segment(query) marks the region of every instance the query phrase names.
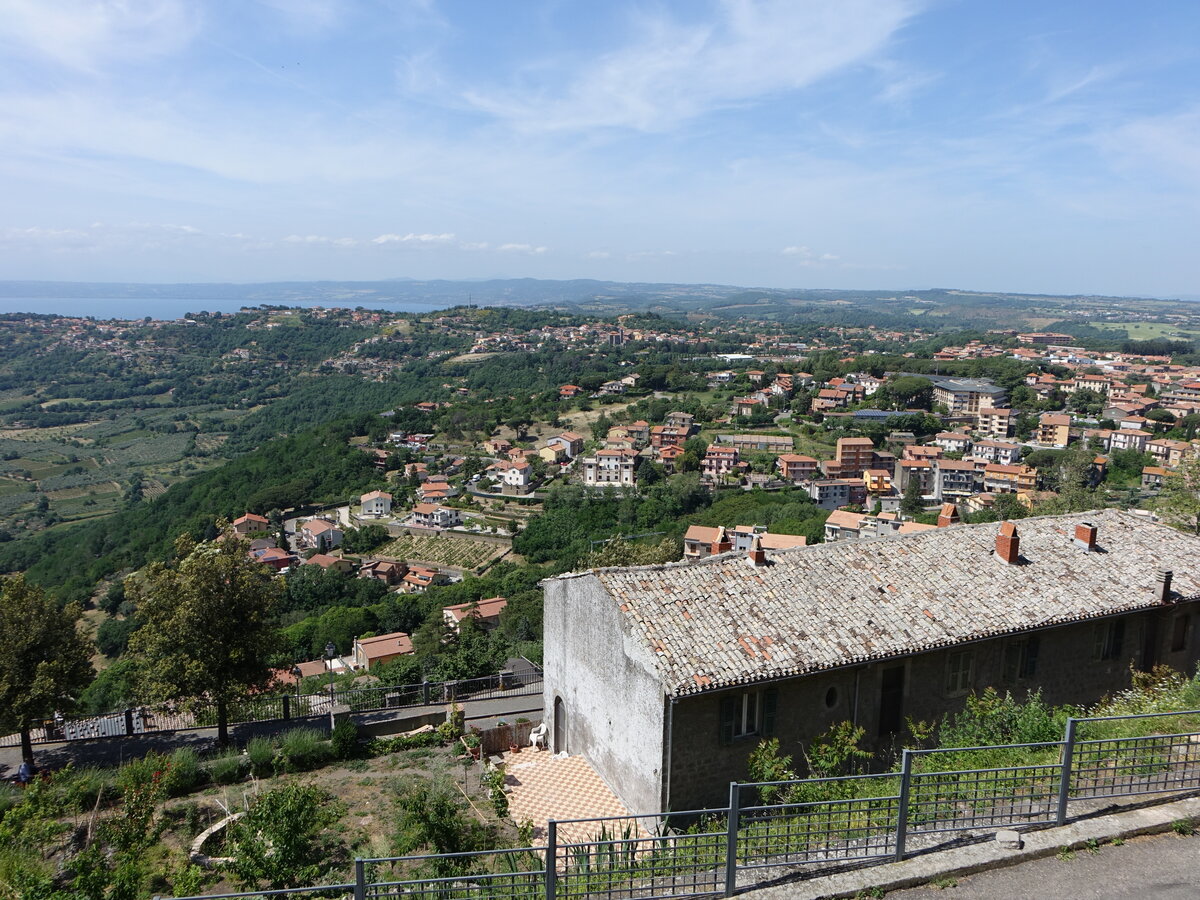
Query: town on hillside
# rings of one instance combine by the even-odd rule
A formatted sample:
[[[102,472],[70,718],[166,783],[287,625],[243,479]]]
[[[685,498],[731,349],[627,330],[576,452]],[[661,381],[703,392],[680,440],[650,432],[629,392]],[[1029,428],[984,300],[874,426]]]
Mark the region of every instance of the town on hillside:
[[[1113,320],[1111,306],[1078,306],[1046,330],[715,317],[702,322],[634,310],[607,317],[553,309],[453,309],[427,313],[267,308],[152,322],[0,316],[13,355],[0,422],[0,557],[7,600],[60,636],[62,682],[57,694],[15,694],[0,742],[0,768],[130,761],[89,801],[122,811],[147,765],[165,848],[199,892],[262,884],[212,860],[222,829],[245,834],[199,791],[256,782],[281,801],[298,771],[319,773],[307,804],[333,874],[347,850],[380,858],[451,847],[403,841],[434,811],[471,840],[482,854],[563,839],[591,847],[618,816],[635,816],[648,841],[681,811],[729,805],[729,782],[785,782],[792,794],[762,794],[763,804],[821,794],[809,777],[882,777],[934,748],[984,743],[1059,746],[1068,717],[1195,709],[1200,545],[1200,317],[1156,310],[1138,324]],[[397,881],[425,884],[417,862],[381,862]],[[194,797],[195,812],[174,813],[171,797]],[[76,859],[76,850],[45,850],[47,859]],[[845,855],[853,838],[823,837]],[[1148,736],[1166,725],[1136,718]]]

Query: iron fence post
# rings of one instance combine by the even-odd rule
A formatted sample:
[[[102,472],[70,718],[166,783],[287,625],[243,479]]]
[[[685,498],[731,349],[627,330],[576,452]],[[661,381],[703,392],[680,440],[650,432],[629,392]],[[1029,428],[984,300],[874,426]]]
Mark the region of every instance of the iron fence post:
[[[547,838],[545,864],[545,890],[546,900],[555,900],[557,889],[557,822],[551,818],[547,823]]]
[[[727,823],[726,867],[725,880],[725,896],[731,896],[736,892],[737,876],[737,846],[740,810],[740,785],[736,782],[731,782],[730,787]]]
[[[421,686],[422,690],[422,705],[427,707],[430,703],[430,684],[427,680],[423,681]]]
[[[355,858],[355,869],[354,900],[365,900],[366,892],[365,864],[363,858]]]
[[[900,790],[898,801],[897,820],[896,826],[894,858],[897,862],[903,860],[905,853],[908,811],[912,766],[912,752],[906,749],[903,751]]]
[[[134,712],[132,708],[128,708],[124,710],[124,720],[125,736],[132,736],[134,733],[134,723],[133,714]]]
[[[284,694],[282,697],[282,720],[290,720],[291,716],[290,703],[290,695]]]
[[[1072,775],[1073,753],[1077,722],[1076,718],[1068,718],[1064,737],[1059,789],[1058,793],[1056,822],[1060,827],[1066,823],[1067,813]]]

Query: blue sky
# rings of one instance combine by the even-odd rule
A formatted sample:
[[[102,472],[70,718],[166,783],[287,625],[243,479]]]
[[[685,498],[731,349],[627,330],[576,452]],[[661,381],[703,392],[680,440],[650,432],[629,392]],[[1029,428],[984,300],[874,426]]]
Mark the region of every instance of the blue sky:
[[[928,287],[1176,296],[1200,293],[1200,2],[1162,0],[930,0],[686,0],[682,2],[283,0],[193,3],[182,0],[0,0],[0,278],[144,281],[523,277],[706,282],[789,287]]]

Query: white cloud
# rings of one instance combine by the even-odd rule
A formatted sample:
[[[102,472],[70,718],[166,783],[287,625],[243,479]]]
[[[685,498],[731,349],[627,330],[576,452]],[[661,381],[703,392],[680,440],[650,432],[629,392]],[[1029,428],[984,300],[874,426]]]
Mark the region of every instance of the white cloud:
[[[611,255],[610,251],[596,250],[597,251],[592,251],[586,254],[587,258],[592,259],[609,259]]]
[[[371,239],[371,242],[380,245],[396,243],[407,244],[447,244],[453,242],[455,238],[454,233],[443,233],[439,234],[427,233],[420,234],[410,233],[403,235],[391,233],[380,235]]]
[[[495,248],[500,252],[526,253],[532,255],[538,255],[546,253],[548,248],[544,246],[536,246],[526,243],[506,243]]]
[[[1126,169],[1145,171],[1172,181],[1188,184],[1194,189],[1200,187],[1200,108],[1178,114],[1135,119],[1100,137],[1100,144]]]
[[[827,252],[819,253],[804,245],[792,245],[782,249],[781,254],[797,259],[802,266],[814,266],[839,260],[838,256]]]
[[[336,238],[326,236],[314,235],[300,235],[292,234],[283,238],[283,242],[291,244],[326,245],[344,247],[350,247],[355,246],[359,243],[354,239],[348,237]]]
[[[657,132],[712,110],[745,104],[761,97],[801,88],[876,54],[918,9],[918,0],[841,0],[822,4],[789,0],[722,0],[711,23],[688,24],[664,14],[643,16],[634,24],[641,38],[590,63],[558,97],[543,88],[505,93],[469,90],[464,98],[475,107],[532,132],[615,127]]]
[[[70,68],[86,71],[94,70],[104,63],[164,55],[185,46],[199,27],[198,7],[179,0],[4,0],[0,5],[0,42],[13,51],[45,57]]]

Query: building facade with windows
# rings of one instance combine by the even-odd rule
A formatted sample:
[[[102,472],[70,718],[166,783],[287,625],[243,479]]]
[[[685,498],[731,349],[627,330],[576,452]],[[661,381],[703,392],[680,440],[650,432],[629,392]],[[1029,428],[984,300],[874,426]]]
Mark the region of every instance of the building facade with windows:
[[[799,758],[809,741],[842,720],[864,727],[869,741],[886,743],[908,718],[932,720],[961,707],[968,693],[986,688],[1040,689],[1048,703],[1087,703],[1128,686],[1131,665],[1144,670],[1161,663],[1186,671],[1197,661],[1196,612],[1200,594],[1200,540],[1118,510],[999,523],[959,525],[868,541],[847,541],[768,553],[759,548],[659,566],[603,569],[548,579],[545,588],[545,706],[553,750],[584,755],[634,814],[718,806],[726,799],[729,781],[747,779],[747,757],[763,737],[779,737],[783,751]]]

